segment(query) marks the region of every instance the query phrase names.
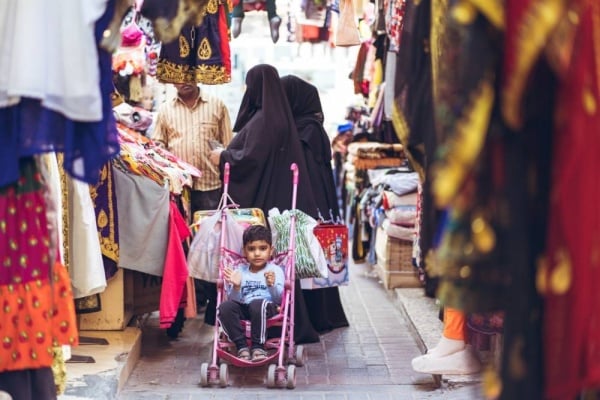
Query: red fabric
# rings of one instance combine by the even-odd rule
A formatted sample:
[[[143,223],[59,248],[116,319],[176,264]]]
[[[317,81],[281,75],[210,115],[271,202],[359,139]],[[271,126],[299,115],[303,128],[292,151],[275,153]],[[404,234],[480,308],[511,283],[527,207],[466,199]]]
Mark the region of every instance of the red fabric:
[[[231,52],[230,48],[228,26],[225,5],[221,4],[219,7],[219,18],[218,25],[219,29],[220,45],[220,50],[221,52],[223,65],[227,74],[227,76],[231,77]]]
[[[187,237],[191,235],[191,232],[175,203],[171,201],[170,205],[169,224],[169,234],[161,290],[159,310],[159,320],[161,328],[169,328],[174,321],[184,293],[184,288],[189,275],[187,265],[186,257],[183,248],[182,243]]]
[[[545,375],[545,393],[547,399],[570,399],[578,397],[583,388],[600,388],[600,296],[598,289],[600,278],[600,185],[597,178],[600,167],[600,93],[597,72],[600,67],[599,54],[595,52],[600,44],[600,4],[595,0],[585,0],[585,6],[581,14],[570,69],[561,84],[555,115],[559,116],[554,137],[554,145],[551,201],[550,206],[547,256],[549,269],[546,279],[548,289],[545,299],[544,325]],[[571,283],[562,294],[552,290],[552,283],[568,282],[563,273],[560,279],[551,280],[552,274],[565,265],[570,265]]]

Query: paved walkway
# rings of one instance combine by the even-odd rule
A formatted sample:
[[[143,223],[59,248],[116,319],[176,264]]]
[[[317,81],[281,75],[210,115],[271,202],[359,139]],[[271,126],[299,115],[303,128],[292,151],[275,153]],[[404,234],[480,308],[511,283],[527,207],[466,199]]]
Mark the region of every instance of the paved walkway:
[[[265,385],[266,367],[243,369],[229,366],[230,384],[227,388],[203,388],[198,385],[200,366],[203,362],[210,362],[213,327],[204,325],[200,318],[188,320],[180,337],[174,341],[169,341],[163,330],[158,329],[158,320],[150,317],[143,329],[142,355],[131,376],[119,396],[120,400],[139,399],[300,399],[306,400],[405,399],[476,399],[480,397],[474,385],[445,385],[437,389],[431,376],[415,373],[410,366],[411,359],[420,354],[416,341],[411,335],[407,322],[393,301],[391,292],[386,291],[376,278],[367,277],[364,265],[351,266],[351,284],[340,289],[344,307],[350,322],[350,327],[336,330],[321,336],[321,342],[305,345],[308,357],[305,366],[297,368],[297,385],[294,390],[282,389],[267,389]]]

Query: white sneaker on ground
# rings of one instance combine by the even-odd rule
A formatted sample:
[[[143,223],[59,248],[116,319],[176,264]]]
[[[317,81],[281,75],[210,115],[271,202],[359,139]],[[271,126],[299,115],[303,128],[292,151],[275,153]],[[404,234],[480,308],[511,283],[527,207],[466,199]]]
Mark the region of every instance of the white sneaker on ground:
[[[464,340],[447,339],[443,335],[437,345],[433,348],[428,350],[426,354],[433,355],[437,357],[442,357],[464,350],[466,346]]]
[[[0,400],[11,400],[13,399],[11,395],[8,393],[4,391],[0,390]]]
[[[434,354],[429,353],[415,358],[412,361],[413,370],[417,372],[436,375],[468,375],[480,372],[481,368],[481,363],[470,347],[467,347],[462,350],[448,355],[439,357]]]

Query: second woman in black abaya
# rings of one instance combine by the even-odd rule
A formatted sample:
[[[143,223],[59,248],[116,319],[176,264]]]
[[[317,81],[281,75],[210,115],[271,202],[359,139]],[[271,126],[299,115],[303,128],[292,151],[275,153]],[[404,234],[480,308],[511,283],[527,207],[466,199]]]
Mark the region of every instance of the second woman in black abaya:
[[[302,146],[312,189],[318,209],[325,219],[331,218],[335,220],[339,219],[339,210],[331,162],[332,156],[330,141],[323,125],[324,118],[320,99],[317,88],[308,82],[296,76],[288,75],[281,79],[285,91],[294,117],[297,130]],[[337,286],[323,289],[302,290],[311,321],[317,331],[322,332],[349,325],[342,305]]]

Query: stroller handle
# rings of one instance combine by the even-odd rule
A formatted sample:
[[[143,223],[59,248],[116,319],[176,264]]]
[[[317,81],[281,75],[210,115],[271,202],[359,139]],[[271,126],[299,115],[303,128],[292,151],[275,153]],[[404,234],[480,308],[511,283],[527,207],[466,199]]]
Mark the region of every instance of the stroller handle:
[[[293,173],[293,184],[296,185],[298,184],[298,167],[296,163],[292,163],[290,167],[290,169]]]
[[[230,166],[229,162],[226,162],[224,166],[224,184],[228,184],[229,183],[230,173]]]

